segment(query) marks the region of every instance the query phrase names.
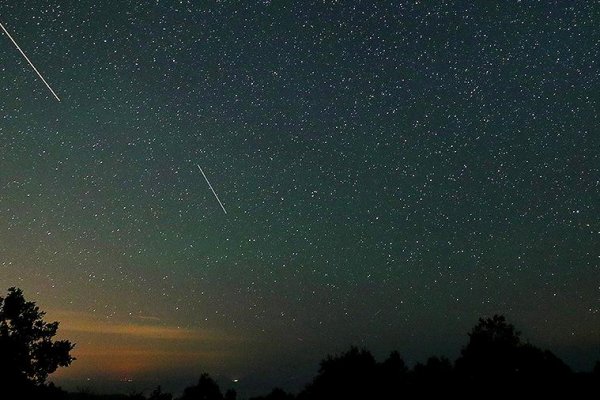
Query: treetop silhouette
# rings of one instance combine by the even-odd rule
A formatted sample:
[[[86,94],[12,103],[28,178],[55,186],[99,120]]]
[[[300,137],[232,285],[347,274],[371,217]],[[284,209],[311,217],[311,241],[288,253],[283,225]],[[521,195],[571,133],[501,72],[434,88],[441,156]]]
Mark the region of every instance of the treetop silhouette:
[[[48,323],[43,320],[45,313],[39,309],[34,302],[26,301],[21,290],[13,287],[8,290],[8,296],[0,298],[0,382],[3,387],[17,387],[38,386],[44,384],[49,374],[55,372],[57,368],[69,366],[74,359],[69,353],[75,346],[67,340],[52,340],[58,331],[59,322]]]
[[[461,356],[456,362],[456,367],[459,372],[473,379],[480,381],[494,380],[499,381],[512,377],[529,380],[538,377],[548,377],[566,374],[570,372],[570,368],[548,350],[542,350],[528,343],[523,343],[520,338],[520,332],[511,324],[507,323],[503,316],[495,315],[491,318],[480,319],[478,324],[474,327],[469,335],[469,343],[461,350]]]

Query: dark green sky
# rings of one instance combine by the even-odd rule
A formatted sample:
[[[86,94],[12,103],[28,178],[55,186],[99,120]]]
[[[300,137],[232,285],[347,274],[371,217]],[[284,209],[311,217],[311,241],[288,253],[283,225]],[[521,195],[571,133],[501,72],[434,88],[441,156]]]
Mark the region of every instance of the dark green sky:
[[[77,342],[75,365],[57,375],[57,382],[117,380],[187,382],[205,369],[224,380],[238,379],[242,391],[259,385],[299,388],[325,354],[346,348],[350,343],[369,346],[379,357],[397,348],[410,363],[436,353],[455,357],[477,317],[502,312],[535,344],[550,348],[575,368],[588,370],[600,355],[600,275],[598,69],[600,35],[598,2],[588,1],[445,1],[240,2],[228,1],[21,1],[0,5],[0,19],[63,101],[57,102],[4,34],[0,39],[0,287],[18,286],[61,324],[63,334]],[[229,213],[224,214],[195,165],[204,170]]]

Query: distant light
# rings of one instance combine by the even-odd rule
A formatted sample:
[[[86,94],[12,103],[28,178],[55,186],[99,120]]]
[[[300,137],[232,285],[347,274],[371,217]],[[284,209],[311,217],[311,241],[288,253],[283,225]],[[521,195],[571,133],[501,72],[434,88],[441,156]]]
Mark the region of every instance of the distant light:
[[[237,379],[233,379],[233,382],[236,383],[240,380]]]

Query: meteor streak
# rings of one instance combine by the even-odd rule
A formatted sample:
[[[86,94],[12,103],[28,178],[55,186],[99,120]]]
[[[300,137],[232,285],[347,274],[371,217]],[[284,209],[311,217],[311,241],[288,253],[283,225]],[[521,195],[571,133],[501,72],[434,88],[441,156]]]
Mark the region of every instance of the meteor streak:
[[[39,77],[47,87],[57,100],[60,102],[60,99],[44,78],[34,65],[27,56],[22,50],[1,22],[0,26],[4,32],[12,42],[26,60],[37,74]]]
[[[227,212],[225,208],[221,202],[215,191],[209,181],[207,177],[200,166],[197,163],[197,166],[204,177],[209,187],[213,193],[216,199],[220,205],[223,210],[226,215],[227,213]]]

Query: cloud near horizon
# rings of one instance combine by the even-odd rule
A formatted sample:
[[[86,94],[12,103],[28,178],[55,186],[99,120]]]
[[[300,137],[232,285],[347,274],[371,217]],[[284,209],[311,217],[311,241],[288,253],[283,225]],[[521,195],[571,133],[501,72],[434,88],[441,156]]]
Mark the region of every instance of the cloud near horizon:
[[[70,367],[59,369],[52,377],[62,379],[84,378],[88,375],[97,375],[100,370],[106,378],[117,379],[130,378],[152,371],[170,370],[182,368],[208,368],[218,366],[224,359],[231,360],[236,358],[237,350],[247,339],[230,335],[213,329],[187,328],[166,325],[155,317],[139,318],[130,322],[98,317],[92,313],[63,310],[55,310],[47,313],[46,320],[51,321],[58,320],[60,323],[58,337],[70,340],[76,345],[72,353],[76,359]]]
[[[150,339],[184,340],[193,341],[222,340],[233,341],[242,339],[212,329],[192,328],[183,328],[179,326],[170,326],[162,323],[160,318],[152,316],[138,316],[136,321],[125,321],[107,318],[99,318],[94,314],[88,312],[84,312],[60,310],[56,310],[48,313],[46,319],[51,320],[56,320],[60,322],[59,334],[67,332],[84,333],[90,333],[108,335],[119,335],[139,337]]]

